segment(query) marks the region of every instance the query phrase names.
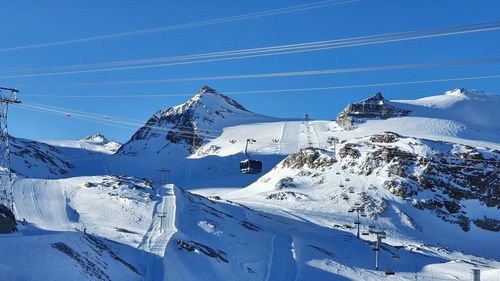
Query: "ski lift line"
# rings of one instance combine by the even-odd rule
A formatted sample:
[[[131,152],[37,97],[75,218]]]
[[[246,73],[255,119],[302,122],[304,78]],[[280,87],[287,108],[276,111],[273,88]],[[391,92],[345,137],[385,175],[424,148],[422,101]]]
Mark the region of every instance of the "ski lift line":
[[[98,123],[109,125],[114,125],[114,126],[128,129],[137,130],[137,126],[127,125],[129,126],[124,126],[125,124],[114,122],[114,123],[109,120],[101,120],[94,117],[90,117],[82,115],[77,114],[73,115],[70,114],[70,118],[75,118],[90,121],[94,121]],[[35,107],[24,104],[19,106],[24,109],[31,110],[43,113],[47,113],[54,114],[59,116],[64,115],[66,116],[65,112],[47,109]]]
[[[99,118],[110,119],[116,120],[120,120],[130,122],[138,122],[139,125],[142,121],[135,119],[126,118],[124,117],[112,116],[105,114],[100,114],[84,111],[82,111],[71,109],[59,107],[44,104],[34,103],[25,103],[25,104],[34,106],[43,107],[45,108],[59,110],[71,113],[78,113],[95,116],[95,117]]]
[[[195,77],[180,78],[156,80],[143,80],[146,81],[158,81],[168,83],[168,82],[208,80],[225,80],[240,79],[263,78],[279,77],[298,76],[321,75],[345,73],[367,72],[376,71],[398,70],[407,69],[429,68],[434,67],[449,66],[473,64],[481,64],[496,63],[500,62],[500,58],[494,58],[492,59],[469,60],[463,61],[456,61],[440,63],[414,64],[391,65],[387,66],[376,66],[352,68],[330,69],[305,71],[283,72],[267,73],[247,74],[235,75],[217,76]]]
[[[345,39],[336,39],[334,40],[320,41],[307,43],[303,43],[283,45],[247,49],[243,49],[231,51],[212,52],[212,53],[188,55],[174,56],[135,60],[128,60],[105,63],[86,64],[48,67],[17,70],[9,73],[18,73],[30,71],[38,71],[43,70],[48,71],[52,70],[79,69],[89,67],[107,67],[124,65],[135,64],[139,64],[159,62],[165,62],[183,60],[204,58],[217,57],[227,55],[250,54],[256,52],[260,52],[272,50],[277,51],[290,49],[292,47],[310,45],[314,48],[314,44],[341,41]],[[354,39],[368,38],[374,36],[364,36],[362,37],[355,37]],[[0,72],[1,74],[5,75],[10,72]]]
[[[33,105],[24,103],[26,104],[19,104],[22,106],[32,107],[44,110],[52,111],[56,113],[79,113],[83,115],[79,117],[85,117],[94,119],[97,118],[101,120],[103,115],[101,114],[90,113],[82,111],[77,111],[64,108],[54,107],[37,104]],[[470,161],[483,162],[500,163],[500,161],[495,160],[479,159],[466,159],[458,157],[441,157],[433,154],[430,158],[421,158],[422,161],[428,161],[432,162],[432,159],[438,158],[440,159],[451,160]],[[113,123],[125,124],[136,127],[139,126],[144,127],[155,128],[167,131],[172,131],[172,129],[167,129],[159,127],[151,126],[144,126],[140,121],[134,120],[138,123],[124,122],[115,122]],[[410,155],[402,153],[392,152],[387,153],[393,156],[400,156],[406,158],[408,158]],[[204,131],[210,132],[223,133],[223,131],[219,130],[201,129]],[[221,135],[203,134],[205,136],[214,137],[218,137]],[[413,157],[422,157],[420,154],[415,156],[410,156]],[[180,130],[179,132],[192,132],[190,131],[184,131]],[[178,128],[182,127],[189,128],[184,126],[178,126]],[[78,117],[78,114],[74,115]],[[235,138],[231,136],[227,137]],[[107,121],[114,122],[109,120]],[[441,164],[443,163],[437,162]]]
[[[148,128],[152,129],[156,133],[167,133],[171,132],[191,134],[194,133],[191,131],[175,129],[169,129],[160,127],[144,125],[140,125],[132,123],[122,122],[112,122],[109,120],[102,120],[102,118],[96,118],[93,116],[87,116],[79,114],[70,117],[90,121],[95,121],[98,123],[130,129],[135,129],[136,131],[138,127]],[[66,114],[65,112],[51,109],[45,109],[40,107],[30,106],[25,104],[21,106],[27,109],[34,109],[35,111],[52,113],[58,115]],[[215,135],[204,133],[196,133],[197,136],[201,136],[209,138],[229,139],[231,138],[224,138],[219,135]],[[262,141],[257,142],[262,143],[273,145],[277,145],[275,143]],[[287,144],[295,145],[291,143]]]
[[[70,83],[66,84],[28,84],[22,87],[70,87],[93,86],[128,85],[151,84],[165,84],[178,82],[201,81],[211,81],[226,80],[276,78],[306,76],[331,75],[346,73],[354,73],[363,72],[382,71],[411,69],[424,68],[445,66],[449,66],[452,64],[443,65],[435,64],[426,66],[408,65],[399,65],[379,67],[365,67],[354,69],[331,69],[306,71],[288,72],[265,73],[236,75],[218,76],[194,77],[181,78],[163,79],[133,80],[119,80],[103,82]],[[341,86],[321,87],[316,90],[339,89],[360,88],[378,86],[388,86],[410,84],[416,84],[442,82],[462,80],[472,80],[498,78],[498,75],[491,76],[463,77],[458,78],[427,80],[380,83]],[[478,61],[472,63],[468,63],[469,65],[476,64],[483,64],[496,63],[500,62],[500,58],[490,60]],[[178,96],[176,95],[155,95],[158,96]],[[117,97],[115,96],[104,96],[107,97]],[[270,91],[260,91],[263,92],[272,92]],[[122,97],[128,97],[123,94]],[[280,90],[273,92],[280,92]]]
[[[80,119],[86,121],[112,126],[132,130],[137,130],[137,127],[133,126],[125,126],[117,124],[105,122],[106,121],[92,119],[79,116],[75,116],[75,118]],[[454,167],[458,167],[472,169],[490,171],[494,171],[498,172],[500,169],[487,169],[479,167],[464,165],[449,164],[437,162],[432,162],[444,166]],[[188,133],[192,133],[192,132],[176,130],[170,130],[162,128],[157,127],[157,128],[149,126],[142,126],[147,127],[152,129],[157,130],[156,133],[166,133],[170,131],[182,133],[183,132]],[[229,140],[229,138],[219,137],[221,136],[215,136],[203,134],[197,134],[197,135],[201,136],[214,138],[218,138],[222,140],[225,139]],[[260,143],[272,145],[276,145],[274,143],[263,141],[256,141]],[[60,113],[56,112],[44,112],[48,113],[56,114],[60,115]],[[297,143],[282,143],[287,144],[295,146]],[[43,110],[34,110],[36,111],[43,112]],[[25,107],[26,110],[31,108]],[[239,139],[242,141],[244,140],[241,138]],[[233,139],[235,138],[230,138]]]
[[[77,116],[90,118],[99,120],[106,119],[106,121],[114,123],[125,124],[136,127],[145,127],[144,123],[138,120],[135,120],[123,118],[106,118],[106,115],[91,113],[87,112],[68,109],[58,107],[54,107],[37,104],[30,104],[24,103],[23,106],[30,107],[47,110],[48,111],[53,111],[56,113],[62,113],[66,114],[69,113],[72,117],[71,113]],[[223,131],[219,130],[203,129],[199,129],[203,131],[218,133],[223,133]],[[176,126],[177,128],[181,128],[190,129],[190,127],[184,126]],[[153,125],[149,127],[154,128]]]
[[[350,39],[352,38],[330,40],[269,47],[258,48],[193,55],[187,55],[175,57],[168,57],[139,60],[120,61],[116,62],[86,65],[62,66],[62,68],[77,68],[76,70],[55,72],[19,74],[15,74],[5,75],[0,78],[12,78],[42,76],[59,75],[94,72],[113,71],[157,67],[208,62],[240,59],[267,56],[333,49],[394,42],[464,34],[476,32],[480,32],[496,30],[500,29],[500,22],[491,22],[476,25],[429,30],[393,33],[378,35],[359,37],[353,38],[369,38],[367,39]],[[159,62],[166,62],[170,61],[172,63],[166,63],[116,67],[112,67],[118,65],[141,64],[154,61]],[[104,68],[98,68],[78,70],[78,68],[93,66],[91,65],[99,65]],[[171,61],[188,60],[183,62],[173,62]],[[18,70],[17,73],[21,72],[26,70]],[[51,68],[43,68],[46,70]]]
[[[81,114],[90,116],[99,120],[105,119],[111,122],[115,121],[124,122],[128,122],[132,126],[139,127],[143,127],[144,123],[142,120],[132,119],[120,117],[106,118],[111,116],[104,114],[98,114],[89,112],[81,111],[65,108],[41,104],[32,103],[32,104],[28,103],[24,103],[24,105],[37,107],[40,108],[46,108],[49,110],[55,110],[60,113]],[[203,131],[216,134],[215,136],[221,135],[223,132],[223,130],[205,129],[201,128],[200,130]],[[254,120],[256,118],[250,117],[244,117],[238,117],[242,119]],[[191,127],[183,126],[176,126],[176,128],[192,129]]]
[[[462,161],[483,162],[496,163],[500,163],[500,161],[495,160],[479,159],[475,159],[455,157],[442,157],[437,155],[433,155],[429,158],[421,158],[421,161],[447,165],[451,163],[443,163],[434,161],[433,159],[456,160]],[[114,123],[131,126],[131,127],[136,128],[137,126],[150,128],[152,129],[161,130],[169,132],[173,131],[183,133],[192,133],[192,131],[162,128],[162,127],[142,125],[141,123],[121,122],[117,121],[107,120],[106,122]],[[19,106],[26,107],[52,112],[58,114],[67,114],[68,112],[76,112],[64,109],[56,109],[50,107],[46,108],[42,106],[33,105],[27,104],[19,104]],[[76,114],[71,117],[78,117],[96,120],[96,116],[98,118],[97,121],[105,121],[101,119],[103,115],[97,114]],[[389,152],[389,155],[394,156],[400,156],[408,159],[405,160],[413,160],[408,158],[410,155],[402,153],[393,152]],[[221,135],[216,135],[204,133],[197,133],[197,135],[209,137],[213,137],[217,138]],[[210,131],[219,133],[223,133],[223,131],[217,130],[201,129],[204,131]],[[228,136],[228,139],[236,139],[232,136]],[[421,155],[411,156],[410,157],[417,158]],[[296,143],[280,143],[285,144],[289,144],[291,145]],[[276,144],[273,142],[269,142],[269,144]],[[462,166],[464,165],[459,165],[451,164],[457,166]],[[418,162],[418,159],[414,160]]]
[[[70,117],[74,118],[92,122],[122,128],[135,130],[139,127],[150,128],[156,133],[162,133],[166,134],[171,132],[192,134],[194,132],[189,131],[174,129],[169,129],[158,127],[145,125],[137,126],[135,124],[119,123],[115,123],[105,121],[107,120],[97,119],[92,117],[77,115]],[[33,110],[38,112],[55,114],[60,116],[65,113],[61,112],[63,111],[48,110],[37,108],[32,108],[28,106],[24,106],[24,109]],[[219,135],[214,135],[199,133],[195,135],[204,137],[223,140],[227,140],[234,139],[233,137],[223,137]],[[276,145],[276,143],[271,142],[267,141],[263,141],[259,140],[258,143],[272,145]],[[295,143],[282,143],[285,145],[291,145],[295,146]],[[240,138],[240,141],[244,140]]]
[[[108,119],[121,120],[131,122],[137,122],[137,124],[142,124],[143,120],[134,119],[116,116],[112,116],[108,114],[96,113],[89,112],[85,111],[81,111],[67,108],[53,106],[44,104],[34,103],[23,103],[25,104],[53,109],[60,110],[67,112],[74,113],[79,113],[91,115],[95,116],[95,117]],[[258,119],[258,118],[247,116],[238,116],[239,119],[249,119],[254,120]],[[220,130],[202,129],[203,130],[218,132],[222,133],[224,131]]]
[[[335,47],[319,47],[303,50],[286,51],[261,54],[245,55],[228,57],[207,59],[165,63],[142,65],[128,66],[94,69],[77,70],[57,72],[38,73],[20,74],[15,74],[0,76],[0,79],[32,77],[38,77],[60,75],[66,75],[86,73],[104,72],[113,71],[154,68],[171,66],[213,62],[235,60],[241,59],[263,57],[268,56],[289,54],[313,51],[327,50],[337,48],[351,47],[353,46],[366,45],[364,44],[352,44],[350,45],[346,45]],[[345,69],[342,71],[337,72],[342,73],[373,71],[369,69],[365,70],[361,69]],[[415,68],[410,65],[408,66],[399,68],[383,69],[378,70],[389,70],[400,69]],[[208,77],[209,78],[200,77],[197,79],[209,79],[216,80],[216,78]],[[441,65],[430,65],[428,66],[423,66],[417,67],[437,67]],[[183,78],[191,80],[178,80],[181,81],[190,81],[195,78]],[[451,66],[456,64],[448,64],[442,66]]]
[[[160,32],[185,29],[204,26],[226,23],[259,18],[308,10],[356,2],[359,0],[327,0],[325,1],[321,1],[280,8],[257,12],[249,13],[233,16],[211,19],[181,24],[160,27],[131,31],[114,33],[102,35],[50,42],[28,45],[1,48],[0,52],[39,48],[79,43],[90,42],[101,40],[112,39],[122,37],[141,35]]]
[[[201,58],[209,58],[214,56],[229,55],[250,54],[256,51],[262,52],[272,50],[276,51],[285,50],[295,47],[309,46],[313,47],[318,45],[322,46],[327,43],[343,42],[344,44],[349,43],[360,43],[362,39],[376,39],[382,37],[413,35],[427,32],[434,33],[455,31],[471,29],[494,25],[500,23],[500,21],[489,22],[471,25],[434,29],[424,29],[406,32],[398,32],[375,35],[361,36],[348,38],[328,40],[291,44],[281,45],[266,47],[243,49],[228,51],[214,52],[202,54],[185,55],[177,56],[153,58],[136,60],[128,60],[105,63],[86,64],[63,66],[50,67],[19,70],[13,73],[24,71],[30,71],[43,69],[47,70],[54,69],[67,69],[70,67],[76,68],[89,67],[98,67],[122,65],[172,61],[181,60]]]
[[[137,129],[139,127],[143,127],[153,129],[154,131],[175,132],[192,134],[192,131],[183,130],[175,129],[168,129],[154,126],[150,126],[137,123],[133,123],[129,122],[112,120],[103,120],[103,118],[89,115],[79,114],[70,114],[70,117],[78,118],[88,120],[93,120],[103,124],[114,124],[124,126],[129,126],[126,128],[133,128]],[[40,107],[25,104],[21,106],[27,108],[32,108],[49,112],[57,114],[63,114],[67,116],[67,112],[62,111],[53,109]],[[214,135],[206,133],[205,134],[201,133],[197,133],[196,135],[208,137],[212,138],[216,138],[220,135]]]
[[[242,95],[255,94],[278,93],[290,93],[299,92],[320,91],[344,89],[365,88],[375,87],[392,86],[409,85],[433,83],[476,80],[499,79],[500,75],[488,75],[484,76],[474,76],[438,79],[392,82],[348,85],[332,86],[323,87],[301,88],[278,89],[260,90],[238,91],[233,91],[221,92],[226,95]],[[24,94],[23,97],[32,97],[55,98],[131,98],[156,98],[182,96],[193,96],[192,92],[191,94],[156,94],[152,95],[148,94],[140,95],[84,95],[80,95],[76,96],[72,95],[57,95],[31,94]]]

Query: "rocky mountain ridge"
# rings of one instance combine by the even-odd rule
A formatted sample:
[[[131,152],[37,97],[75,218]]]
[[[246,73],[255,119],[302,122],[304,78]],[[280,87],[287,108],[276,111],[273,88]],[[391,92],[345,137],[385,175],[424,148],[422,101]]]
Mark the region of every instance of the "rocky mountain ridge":
[[[205,141],[206,139],[220,135],[224,127],[239,124],[250,120],[269,119],[269,118],[250,112],[240,104],[229,97],[219,93],[215,90],[207,86],[203,86],[198,93],[185,103],[155,113],[131,138],[119,151],[119,153],[132,153],[136,152],[131,144],[137,141],[146,141],[150,139],[156,139],[158,151],[162,149],[169,144],[177,144],[185,146],[190,153],[194,153]]]
[[[357,103],[351,103],[347,105],[345,109],[338,114],[335,121],[343,128],[347,130],[351,130],[354,129],[356,123],[359,123],[366,119],[385,119],[393,117],[408,116],[412,111],[399,108],[395,106],[388,100],[384,98],[380,92]]]

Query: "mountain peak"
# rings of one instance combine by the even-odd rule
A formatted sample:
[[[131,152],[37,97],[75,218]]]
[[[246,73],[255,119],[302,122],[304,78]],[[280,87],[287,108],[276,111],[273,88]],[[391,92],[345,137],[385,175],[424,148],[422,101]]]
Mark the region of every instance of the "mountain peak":
[[[203,94],[207,93],[211,93],[213,94],[218,92],[214,89],[206,85],[204,85],[199,91],[198,93],[203,95]]]
[[[382,92],[377,92],[375,95],[371,96],[368,98],[361,101],[361,103],[376,104],[383,104],[388,102],[389,101],[385,99],[381,93]]]
[[[445,96],[453,96],[465,98],[473,98],[489,96],[494,96],[492,95],[480,90],[475,89],[455,88],[457,89],[450,90],[445,92]]]
[[[385,119],[393,117],[408,116],[412,111],[402,109],[392,105],[390,101],[384,98],[380,92],[379,92],[374,95],[367,98],[358,103],[354,103],[348,104],[344,110],[337,115],[336,122],[345,129],[349,130],[353,129],[355,123],[360,123],[367,119]]]
[[[183,111],[192,108],[201,107],[206,109],[211,108],[217,111],[230,111],[239,110],[249,112],[243,106],[234,100],[227,96],[219,93],[214,89],[206,85],[205,85],[189,100],[185,103],[173,108],[179,109]]]
[[[104,143],[108,143],[109,141],[105,136],[100,133],[98,133],[96,134],[87,136],[83,139],[86,141],[95,142]]]
[[[124,153],[132,153],[135,148],[131,143],[140,140],[147,140],[153,138],[163,138],[161,142],[156,142],[159,151],[164,148],[166,144],[185,144],[189,151],[193,152],[202,145],[207,138],[216,137],[225,127],[232,126],[248,122],[251,120],[258,121],[267,120],[269,118],[249,111],[236,101],[225,95],[219,93],[214,89],[208,86],[203,86],[194,96],[185,103],[159,111],[152,116],[143,127],[138,130],[132,137],[131,140],[122,147],[121,151],[127,151]]]

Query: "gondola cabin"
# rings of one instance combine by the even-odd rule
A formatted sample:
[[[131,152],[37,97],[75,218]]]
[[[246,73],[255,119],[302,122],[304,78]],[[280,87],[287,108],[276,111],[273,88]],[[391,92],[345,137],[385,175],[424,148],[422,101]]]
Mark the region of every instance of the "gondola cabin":
[[[240,172],[243,174],[257,174],[262,172],[262,162],[258,160],[248,159],[247,159],[240,162]]]
[[[247,139],[246,142],[245,146],[244,153],[247,158],[244,160],[240,162],[240,172],[243,174],[257,174],[262,172],[262,163],[261,161],[252,159],[248,153],[247,154],[248,145],[249,143],[253,143],[256,141],[253,139]]]

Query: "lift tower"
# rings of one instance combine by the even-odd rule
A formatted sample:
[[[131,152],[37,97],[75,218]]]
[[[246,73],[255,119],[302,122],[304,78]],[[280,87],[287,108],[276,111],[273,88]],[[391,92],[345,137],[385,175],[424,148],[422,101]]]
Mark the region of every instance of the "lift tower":
[[[0,87],[0,203],[3,203],[13,211],[13,206],[12,181],[12,176],[10,164],[9,138],[7,117],[9,104],[13,104],[22,103],[17,98],[19,90],[11,88]]]

